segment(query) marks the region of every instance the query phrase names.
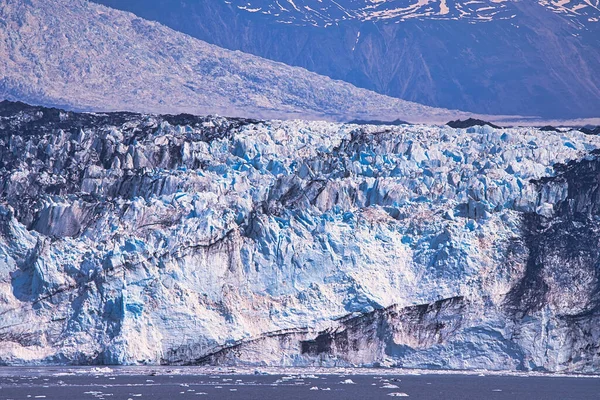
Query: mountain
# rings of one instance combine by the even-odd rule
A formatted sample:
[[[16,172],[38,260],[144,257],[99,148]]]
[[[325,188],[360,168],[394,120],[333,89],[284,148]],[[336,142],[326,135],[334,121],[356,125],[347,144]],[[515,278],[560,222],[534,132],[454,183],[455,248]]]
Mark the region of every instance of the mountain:
[[[410,19],[463,20],[474,22],[485,22],[514,19],[519,9],[513,0],[484,0],[480,1],[456,0],[356,0],[349,1],[319,0],[274,1],[270,0],[229,0],[224,2],[246,12],[273,16],[277,22],[298,25],[328,26],[354,20],[363,22],[376,21],[403,22]],[[537,0],[537,4],[553,12],[585,25],[598,22],[600,15],[600,0]]]
[[[600,58],[600,3],[596,0],[485,0],[479,1],[457,0],[242,0],[203,1],[197,0],[94,0],[110,6],[131,11],[145,18],[159,21],[175,29],[226,48],[235,49],[297,66],[388,95],[438,107],[467,110],[484,114],[537,115],[546,118],[597,117],[600,106]]]
[[[0,363],[288,365],[343,366],[359,365],[458,369],[533,370],[598,373],[600,369],[600,199],[600,137],[575,131],[544,131],[527,128],[497,129],[487,125],[458,130],[447,126],[377,126],[301,121],[262,121],[213,117],[139,115],[132,113],[83,114],[2,101],[0,113]]]
[[[425,121],[445,122],[456,113],[387,97],[309,72],[235,51],[225,50],[124,12],[115,10],[83,0],[0,0],[0,54],[6,55],[0,58],[0,98],[87,111],[128,111],[170,113],[186,112],[200,114],[217,113],[234,116],[287,118],[294,117],[333,119],[339,120],[362,119]]]

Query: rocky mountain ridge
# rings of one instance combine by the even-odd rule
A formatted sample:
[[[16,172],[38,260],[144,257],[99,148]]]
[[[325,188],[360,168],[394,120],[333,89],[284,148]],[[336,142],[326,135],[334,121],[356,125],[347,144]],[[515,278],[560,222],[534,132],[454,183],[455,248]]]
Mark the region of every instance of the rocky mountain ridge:
[[[154,22],[145,21],[131,14],[101,6],[84,0],[69,1],[63,0],[2,0],[0,4],[0,53],[7,56],[0,58],[0,99],[24,101],[30,103],[86,111],[131,111],[153,113],[173,113],[216,114],[260,118],[296,118],[336,120],[350,120],[356,118],[393,120],[399,118],[415,121],[442,121],[455,114],[460,117],[463,113],[433,108],[384,96],[306,71],[239,52],[226,50],[174,31]]]
[[[279,23],[320,26],[325,27],[347,21],[357,20],[362,22],[373,21],[382,21],[395,23],[413,19],[467,20],[471,22],[488,22],[515,18],[519,11],[514,5],[515,0],[488,0],[482,1],[450,0],[384,0],[374,1],[370,0],[338,2],[331,0],[290,0],[286,1],[256,0],[247,1],[235,0],[225,0],[224,2],[249,13],[272,15]],[[583,28],[591,23],[600,22],[600,2],[596,0],[538,0],[537,3],[550,11],[569,18]]]
[[[600,107],[600,78],[596,72],[600,69],[600,27],[597,0],[484,1],[438,0],[353,1],[301,0],[273,2],[269,0],[234,1],[94,0],[109,6],[133,12],[144,18],[158,21],[172,28],[225,48],[238,50],[297,66],[383,94],[432,106],[489,114],[536,116],[548,119],[597,118]],[[399,117],[384,119],[391,121]]]

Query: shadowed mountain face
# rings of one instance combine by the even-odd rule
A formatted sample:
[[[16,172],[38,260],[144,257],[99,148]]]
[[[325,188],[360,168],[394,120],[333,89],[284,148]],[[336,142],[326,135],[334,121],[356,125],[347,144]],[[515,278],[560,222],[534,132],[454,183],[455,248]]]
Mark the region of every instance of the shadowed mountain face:
[[[286,366],[397,366],[426,368],[571,371],[593,373],[600,372],[600,184],[599,137],[574,130],[548,131],[526,128],[497,128],[487,125],[463,128],[417,125],[378,126],[299,121],[262,121],[213,117],[143,115],[132,113],[89,114],[0,102],[0,364],[39,363],[112,364],[232,364]]]
[[[275,2],[268,0],[243,1],[157,0],[95,0],[107,5],[131,11],[145,18],[156,20],[175,29],[226,48],[236,49],[307,69],[385,94],[434,106],[491,114],[534,115],[552,118],[596,117],[600,108],[600,36],[600,13],[597,1],[572,0],[568,2],[546,1],[429,1],[403,0],[375,2],[359,1],[315,1]]]
[[[87,111],[135,111],[140,112],[213,114],[252,117],[327,119],[331,120],[372,119],[446,122],[455,113],[385,96],[297,68],[243,53],[226,50],[172,30],[155,22],[146,21],[131,14],[82,0],[69,1],[65,0],[1,0],[0,5],[0,55],[0,98]]]

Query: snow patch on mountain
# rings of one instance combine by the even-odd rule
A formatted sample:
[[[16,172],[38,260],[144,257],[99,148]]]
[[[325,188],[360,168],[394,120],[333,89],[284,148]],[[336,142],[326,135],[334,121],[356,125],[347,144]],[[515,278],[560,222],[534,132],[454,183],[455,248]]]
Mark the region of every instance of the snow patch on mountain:
[[[273,16],[280,22],[291,23],[303,25],[326,26],[352,20],[369,21],[381,21],[400,22],[412,19],[433,19],[468,20],[472,22],[486,22],[511,19],[517,16],[517,11],[512,4],[515,0],[448,1],[444,0],[383,0],[373,1],[369,0],[349,1],[317,0],[298,0],[298,6],[283,8],[280,3],[267,0],[234,0],[225,2],[235,4],[239,3],[238,8]],[[600,14],[600,6],[598,0],[538,0],[539,4],[551,11],[575,19],[585,16],[588,22],[596,22]]]

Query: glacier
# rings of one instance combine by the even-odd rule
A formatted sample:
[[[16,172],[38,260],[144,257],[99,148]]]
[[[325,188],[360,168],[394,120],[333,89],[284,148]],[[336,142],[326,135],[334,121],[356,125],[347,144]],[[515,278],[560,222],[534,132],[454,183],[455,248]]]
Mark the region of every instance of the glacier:
[[[598,373],[600,366],[600,194],[600,138],[574,130],[544,131],[533,128],[496,128],[485,126],[464,129],[427,125],[373,126],[314,121],[264,121],[213,116],[78,113],[7,102],[0,103],[0,364],[128,364],[441,368]]]

